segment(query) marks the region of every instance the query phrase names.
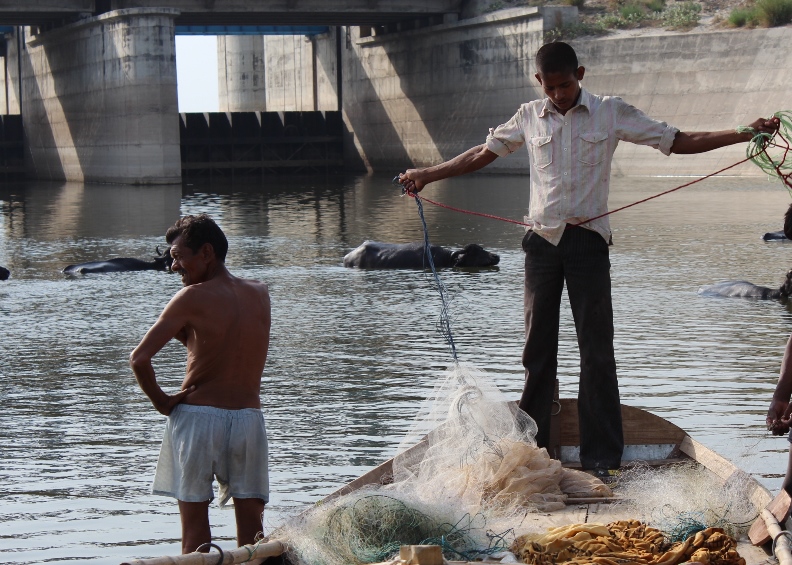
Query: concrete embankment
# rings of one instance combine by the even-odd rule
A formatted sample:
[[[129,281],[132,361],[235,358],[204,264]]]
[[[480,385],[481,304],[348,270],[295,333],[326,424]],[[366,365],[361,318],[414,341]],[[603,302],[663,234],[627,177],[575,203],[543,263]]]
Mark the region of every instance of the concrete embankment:
[[[565,16],[559,9],[520,8],[414,31],[368,37],[353,35],[343,52],[344,112],[353,139],[349,146],[371,170],[390,171],[438,163],[484,141],[489,129],[508,120],[522,103],[542,95],[534,78],[533,56],[542,43],[543,31]],[[631,37],[594,38],[571,41],[587,71],[583,83],[591,92],[620,96],[654,117],[688,131],[730,129],[783,109],[792,109],[789,87],[792,82],[792,27],[766,29],[676,33]],[[705,175],[745,158],[744,144],[694,156],[664,156],[658,151],[625,143],[619,146],[614,161],[614,175]],[[490,172],[527,171],[527,154],[522,151],[488,166]],[[748,162],[728,172],[735,175],[761,175],[761,171]]]

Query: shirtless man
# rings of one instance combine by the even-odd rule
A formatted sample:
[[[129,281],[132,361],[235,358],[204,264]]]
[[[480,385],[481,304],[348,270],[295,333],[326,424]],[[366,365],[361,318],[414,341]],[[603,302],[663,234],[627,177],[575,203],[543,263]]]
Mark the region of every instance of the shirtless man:
[[[212,481],[215,476],[219,484],[219,502],[222,507],[233,496],[239,546],[254,543],[257,534],[263,531],[263,511],[269,496],[266,431],[260,403],[260,383],[268,351],[271,320],[268,287],[260,282],[238,278],[229,273],[224,264],[228,243],[222,231],[209,216],[185,216],[168,229],[166,236],[173,259],[172,270],[180,274],[184,288],[174,296],[130,356],[130,364],[140,387],[160,413],[169,417],[157,466],[152,493],[177,498],[181,517],[183,553],[190,553],[211,540],[208,507],[213,497]],[[170,395],[163,391],[156,381],[151,359],[174,337],[187,346],[187,368],[180,392]]]

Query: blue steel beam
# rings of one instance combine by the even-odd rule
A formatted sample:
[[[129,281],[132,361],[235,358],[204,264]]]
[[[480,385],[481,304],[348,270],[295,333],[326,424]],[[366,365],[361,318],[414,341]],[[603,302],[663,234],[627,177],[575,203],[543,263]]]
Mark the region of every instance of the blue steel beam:
[[[203,36],[232,35],[253,35],[257,36],[270,35],[300,35],[311,36],[326,33],[330,30],[327,26],[226,26],[210,25],[206,26],[194,25],[184,26],[178,24],[175,28],[176,35],[199,35]]]

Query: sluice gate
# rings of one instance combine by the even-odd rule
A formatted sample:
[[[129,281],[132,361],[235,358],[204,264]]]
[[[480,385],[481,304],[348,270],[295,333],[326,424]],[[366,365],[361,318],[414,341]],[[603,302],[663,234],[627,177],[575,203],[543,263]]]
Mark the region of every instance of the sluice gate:
[[[270,173],[299,172],[327,172],[339,170],[343,167],[342,137],[344,126],[340,111],[310,111],[306,112],[249,112],[181,113],[180,134],[182,178],[252,176]]]

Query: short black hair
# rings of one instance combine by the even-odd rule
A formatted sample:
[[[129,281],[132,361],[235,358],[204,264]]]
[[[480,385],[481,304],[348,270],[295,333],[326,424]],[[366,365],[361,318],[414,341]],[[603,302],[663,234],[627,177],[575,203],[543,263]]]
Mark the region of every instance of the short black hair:
[[[784,217],[783,232],[788,239],[792,240],[792,205],[791,203]]]
[[[569,44],[558,41],[543,45],[537,52],[535,59],[536,68],[538,73],[545,74],[563,72],[576,72],[579,67],[577,56],[575,51]]]
[[[228,242],[223,232],[210,216],[206,214],[189,215],[180,219],[166,231],[166,241],[171,245],[179,236],[183,237],[183,243],[195,253],[207,242],[211,245],[218,260],[224,263],[228,248]]]

